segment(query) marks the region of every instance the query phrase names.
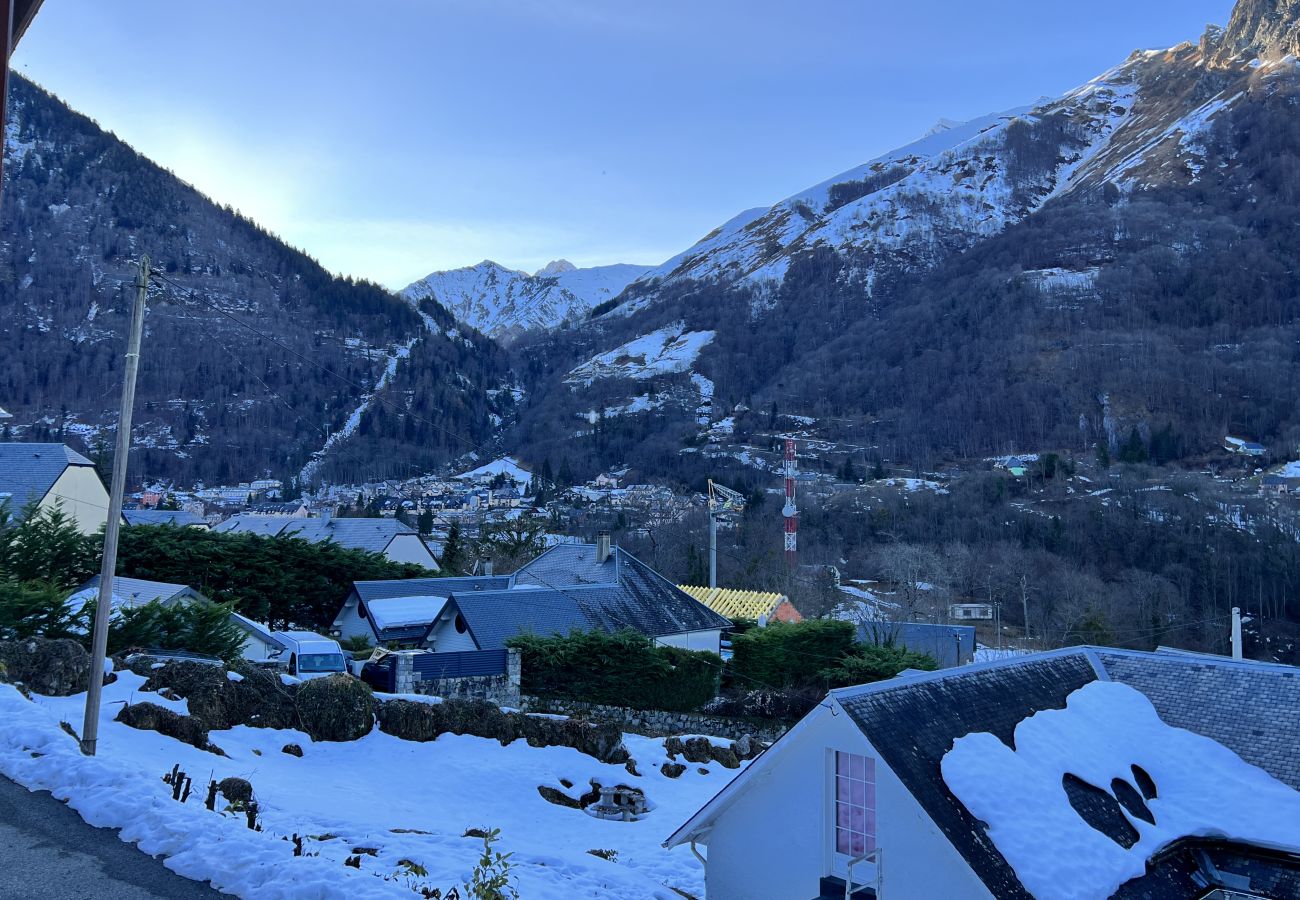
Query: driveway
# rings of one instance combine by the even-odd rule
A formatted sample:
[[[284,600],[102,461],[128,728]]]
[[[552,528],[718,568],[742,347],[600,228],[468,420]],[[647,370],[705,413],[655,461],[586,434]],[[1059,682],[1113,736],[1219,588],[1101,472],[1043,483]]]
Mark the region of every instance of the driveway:
[[[189,880],[165,868],[161,861],[145,855],[133,845],[122,842],[114,829],[99,829],[86,824],[74,811],[45,792],[32,792],[0,776],[0,900],[147,900],[151,898],[175,898],[179,900],[216,900],[228,896],[213,890],[205,883]]]

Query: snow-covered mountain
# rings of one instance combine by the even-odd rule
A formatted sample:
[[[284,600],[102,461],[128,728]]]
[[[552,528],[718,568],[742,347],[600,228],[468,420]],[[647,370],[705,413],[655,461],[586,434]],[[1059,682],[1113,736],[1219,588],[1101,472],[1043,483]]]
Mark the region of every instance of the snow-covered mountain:
[[[448,271],[435,272],[405,288],[401,294],[414,304],[431,297],[450,309],[459,320],[505,343],[526,330],[552,327],[586,318],[594,307],[618,295],[626,285],[645,274],[649,267],[625,264],[580,269],[566,260],[555,260],[532,274],[506,268],[488,259],[476,265]]]
[[[684,279],[773,286],[782,282],[793,258],[820,245],[849,258],[870,295],[878,276],[887,272],[923,270],[1026,219],[1053,198],[1110,185],[1123,192],[1159,184],[1182,188],[1196,181],[1199,168],[1198,136],[1211,127],[1216,116],[1243,98],[1249,81],[1284,63],[1289,53],[1300,48],[1300,0],[1242,0],[1227,30],[1212,26],[1199,43],[1185,43],[1166,50],[1136,52],[1122,64],[1066,95],[960,123],[944,120],[920,139],[769,206],[743,211],[688,249],[639,278],[619,314],[632,313],[652,302],[658,288]]]

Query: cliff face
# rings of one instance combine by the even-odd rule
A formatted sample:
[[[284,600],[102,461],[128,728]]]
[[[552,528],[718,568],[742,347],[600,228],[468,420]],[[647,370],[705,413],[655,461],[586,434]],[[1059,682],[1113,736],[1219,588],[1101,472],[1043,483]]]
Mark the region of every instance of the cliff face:
[[[1300,55],[1300,0],[1241,0],[1235,8],[1215,62],[1225,63],[1238,56],[1272,58],[1288,55]]]

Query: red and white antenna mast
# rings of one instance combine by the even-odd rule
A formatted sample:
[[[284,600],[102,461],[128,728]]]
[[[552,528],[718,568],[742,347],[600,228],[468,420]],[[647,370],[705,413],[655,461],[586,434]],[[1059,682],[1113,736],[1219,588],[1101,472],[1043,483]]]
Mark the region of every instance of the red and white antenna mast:
[[[793,569],[797,564],[797,547],[798,509],[796,499],[796,485],[797,463],[795,443],[794,438],[786,438],[785,443],[784,470],[785,484],[785,504],[783,509],[784,523],[784,548],[787,565]]]

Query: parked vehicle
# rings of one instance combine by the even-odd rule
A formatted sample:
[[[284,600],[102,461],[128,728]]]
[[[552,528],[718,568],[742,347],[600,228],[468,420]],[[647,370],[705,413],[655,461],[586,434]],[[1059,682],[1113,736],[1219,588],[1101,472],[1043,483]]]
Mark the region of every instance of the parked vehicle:
[[[284,631],[273,634],[286,648],[278,658],[289,675],[305,680],[335,674],[346,674],[348,670],[345,654],[337,641],[312,632],[302,631]]]
[[[377,658],[372,658],[364,663],[361,669],[360,678],[374,690],[383,693],[392,693],[395,688],[395,672],[396,658],[391,654],[385,654]]]

